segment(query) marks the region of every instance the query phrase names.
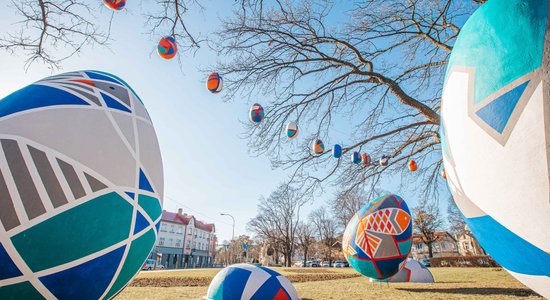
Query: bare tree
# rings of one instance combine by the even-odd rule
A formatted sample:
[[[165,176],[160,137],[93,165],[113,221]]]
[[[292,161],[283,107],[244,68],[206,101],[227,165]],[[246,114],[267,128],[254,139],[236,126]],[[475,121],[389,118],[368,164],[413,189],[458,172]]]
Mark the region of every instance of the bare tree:
[[[439,206],[437,202],[428,200],[423,200],[420,204],[413,209],[413,216],[414,214],[413,223],[415,232],[418,233],[423,243],[427,245],[429,253],[429,258],[433,257],[433,243],[437,241],[437,237],[436,232],[441,229],[443,224],[443,220],[439,210]]]
[[[349,21],[342,24],[330,23],[333,1],[283,1],[284,5],[263,3],[261,7],[250,5],[247,10],[224,22],[224,27],[219,33],[219,50],[226,59],[217,65],[226,82],[225,96],[230,100],[243,96],[251,98],[269,96],[270,101],[265,103],[266,115],[264,123],[248,125],[250,149],[254,155],[268,154],[274,166],[293,169],[292,180],[306,192],[318,190],[326,180],[352,189],[366,182],[374,186],[378,183],[382,174],[405,171],[408,159],[414,159],[422,166],[417,175],[432,192],[442,165],[438,135],[440,100],[444,72],[452,46],[460,30],[460,22],[476,8],[471,2],[422,0],[415,1],[387,0],[355,1],[355,6],[347,14]],[[388,165],[373,164],[361,167],[350,163],[348,159],[332,159],[329,149],[320,155],[312,155],[308,147],[313,138],[319,138],[326,141],[344,120],[351,123],[350,139],[343,148],[344,155],[356,151],[368,152],[375,160],[386,154],[390,159]],[[284,133],[285,124],[291,121],[297,122],[306,138],[299,144],[290,144]]]
[[[324,254],[324,258],[330,262],[332,262],[332,256],[334,245],[338,240],[338,228],[337,224],[324,206],[321,206],[309,214],[309,219],[312,225],[315,229],[317,239],[322,246],[322,251]]]
[[[314,235],[314,231],[312,227],[309,223],[305,223],[301,222],[298,226],[296,234],[297,244],[301,249],[303,253],[303,264],[305,267],[307,261],[310,248],[315,241]]]
[[[290,267],[292,263],[292,258],[294,250],[296,233],[300,219],[300,209],[306,201],[300,197],[296,190],[285,184],[281,184],[276,190],[272,192],[268,198],[260,198],[260,202],[258,206],[258,215],[248,222],[248,228],[256,234],[257,236],[273,243],[281,248],[285,261],[285,266]]]
[[[95,44],[100,45],[107,45],[109,38],[108,31],[102,31],[96,23],[97,21],[93,14],[94,7],[84,1],[74,0],[12,0],[10,5],[21,19],[18,23],[20,27],[17,31],[0,35],[0,49],[4,49],[13,54],[22,51],[27,58],[25,68],[36,62],[44,63],[50,67],[56,69],[60,67],[61,62],[79,53],[86,46]]]
[[[23,54],[27,57],[25,66],[27,70],[34,62],[46,63],[51,69],[59,69],[65,60],[80,53],[87,46],[108,46],[110,41],[111,21],[117,12],[111,12],[106,28],[101,28],[101,22],[94,16],[101,5],[101,1],[73,0],[11,0],[11,6],[16,14],[21,18],[17,23],[20,27],[16,32],[0,35],[0,49],[4,49],[13,54],[22,50]],[[185,21],[190,9],[203,10],[199,0],[155,0],[158,10],[145,12],[145,23],[152,35],[163,36],[170,35],[174,37],[180,49],[193,51],[198,49],[202,40],[189,31]]]
[[[204,8],[198,0],[155,0],[156,6],[160,8],[156,11],[149,11],[145,13],[146,23],[151,29],[151,34],[156,35],[169,35],[174,37],[180,49],[189,50],[197,50],[200,46],[201,40],[197,39],[194,34],[189,31],[184,18],[192,7],[198,10],[203,10]]]
[[[451,233],[461,235],[459,234],[465,233],[466,229],[466,223],[462,214],[458,208],[452,197],[448,200],[447,213],[449,226],[449,230]]]

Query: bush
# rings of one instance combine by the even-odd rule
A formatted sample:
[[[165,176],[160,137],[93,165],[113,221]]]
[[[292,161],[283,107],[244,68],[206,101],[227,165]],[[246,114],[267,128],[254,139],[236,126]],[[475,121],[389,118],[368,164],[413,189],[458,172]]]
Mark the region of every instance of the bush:
[[[490,256],[454,256],[450,257],[436,257],[430,258],[431,267],[500,267],[500,265],[493,260]]]

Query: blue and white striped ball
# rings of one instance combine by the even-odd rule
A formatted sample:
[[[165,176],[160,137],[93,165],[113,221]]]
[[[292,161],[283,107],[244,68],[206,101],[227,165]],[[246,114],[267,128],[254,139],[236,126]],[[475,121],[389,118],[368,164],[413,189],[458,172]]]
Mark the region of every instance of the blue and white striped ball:
[[[209,287],[206,299],[211,300],[246,300],[250,299],[275,300],[290,300],[299,299],[296,290],[288,279],[275,271],[265,267],[247,264],[236,264],[227,267],[220,271],[213,279]]]

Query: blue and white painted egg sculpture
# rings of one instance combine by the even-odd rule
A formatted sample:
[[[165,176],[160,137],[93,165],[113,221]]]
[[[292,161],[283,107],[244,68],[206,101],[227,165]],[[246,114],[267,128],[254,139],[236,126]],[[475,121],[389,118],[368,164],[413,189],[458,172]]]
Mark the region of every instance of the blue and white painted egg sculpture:
[[[299,300],[296,290],[290,281],[285,277],[273,270],[265,267],[248,264],[235,264],[222,269],[213,279],[209,287],[206,298],[208,300],[250,300],[254,299],[271,300]]]
[[[500,0],[486,2],[471,16],[462,29],[454,47],[447,70],[441,113],[442,119],[440,131],[447,181],[456,203],[465,217],[470,229],[486,251],[518,280],[546,298],[550,298],[550,185],[549,177],[550,161],[550,57],[549,4],[548,0]]]
[[[119,293],[140,270],[156,241],[162,211],[163,183],[163,167],[154,127],[142,101],[130,86],[116,76],[98,71],[78,71],[48,77],[25,87],[0,100],[0,299],[110,299]]]

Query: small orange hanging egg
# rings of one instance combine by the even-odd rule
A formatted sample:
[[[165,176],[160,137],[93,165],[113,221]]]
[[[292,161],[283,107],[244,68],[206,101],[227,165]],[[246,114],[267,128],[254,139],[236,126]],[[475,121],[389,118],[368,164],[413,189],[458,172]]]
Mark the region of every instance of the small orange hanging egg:
[[[414,160],[410,160],[408,166],[410,171],[414,172],[417,171],[418,167],[415,161]]]

